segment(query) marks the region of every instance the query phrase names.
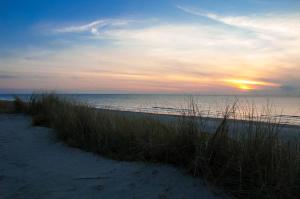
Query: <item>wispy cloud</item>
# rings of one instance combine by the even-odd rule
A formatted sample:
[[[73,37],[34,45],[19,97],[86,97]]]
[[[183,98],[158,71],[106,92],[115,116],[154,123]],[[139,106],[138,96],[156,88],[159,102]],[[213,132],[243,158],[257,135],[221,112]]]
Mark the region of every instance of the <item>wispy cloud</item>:
[[[133,20],[121,19],[99,19],[101,20],[96,20],[86,24],[79,25],[75,25],[63,27],[58,28],[54,29],[54,32],[59,33],[72,33],[89,32],[94,35],[98,35],[100,34],[100,30],[105,28],[106,27],[111,27],[109,28],[116,27],[121,27],[127,25],[132,22],[133,22]]]
[[[208,18],[215,21],[228,25],[250,30],[261,32],[262,31],[270,33],[279,34],[283,36],[299,36],[300,30],[300,14],[274,14],[276,13],[270,14],[261,15],[241,16],[225,16],[221,15],[211,12],[205,11],[201,9],[193,7],[178,6],[176,7],[185,12],[190,14]]]
[[[0,79],[6,79],[17,78],[17,76],[4,74],[0,74]]]

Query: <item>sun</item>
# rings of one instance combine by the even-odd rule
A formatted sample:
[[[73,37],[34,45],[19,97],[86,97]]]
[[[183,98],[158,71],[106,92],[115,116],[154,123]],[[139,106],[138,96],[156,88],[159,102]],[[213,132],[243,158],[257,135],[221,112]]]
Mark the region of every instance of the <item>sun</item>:
[[[248,86],[250,85],[241,85],[237,86],[240,87],[238,88],[244,91],[254,90],[253,89],[255,88]]]
[[[274,87],[278,86],[278,84],[267,82],[251,80],[241,79],[224,79],[226,80],[222,80],[231,86],[238,89],[242,91],[246,91],[257,90],[266,87]]]

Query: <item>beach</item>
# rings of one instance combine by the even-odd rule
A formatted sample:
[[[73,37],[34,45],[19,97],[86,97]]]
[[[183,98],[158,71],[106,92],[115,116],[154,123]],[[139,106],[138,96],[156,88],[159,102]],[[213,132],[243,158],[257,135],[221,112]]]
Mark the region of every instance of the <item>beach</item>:
[[[169,198],[188,199],[192,198],[215,199],[225,198],[225,196],[220,197],[213,193],[213,188],[203,185],[203,180],[188,175],[183,171],[170,166],[137,162],[130,162],[110,160],[97,155],[74,148],[68,147],[56,139],[53,130],[45,127],[32,127],[30,117],[19,114],[0,114],[0,155],[1,159],[0,164],[0,192],[1,198],[112,198],[122,198],[126,199],[141,198]]]
[[[25,102],[18,98],[13,101],[1,101],[0,128],[0,156],[3,160],[0,166],[2,186],[0,192],[6,198],[28,196],[35,198],[92,198],[96,197],[107,198],[175,198],[248,198],[262,198],[275,195],[277,187],[282,187],[280,194],[294,198],[298,190],[293,188],[297,181],[299,160],[298,145],[300,138],[300,127],[296,125],[289,125],[263,120],[241,120],[224,114],[223,118],[199,117],[196,112],[191,115],[172,115],[113,110],[96,108],[87,104],[69,100],[53,94],[33,95],[30,101]],[[266,192],[262,192],[260,187],[267,183]],[[290,182],[282,184],[282,180],[290,177]],[[265,173],[269,178],[259,178],[261,173]],[[270,184],[273,178],[276,185]]]

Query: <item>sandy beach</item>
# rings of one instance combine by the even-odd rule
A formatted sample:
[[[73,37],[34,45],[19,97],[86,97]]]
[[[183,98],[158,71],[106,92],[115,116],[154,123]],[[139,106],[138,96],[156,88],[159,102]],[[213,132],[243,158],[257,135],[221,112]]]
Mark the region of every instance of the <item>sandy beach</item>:
[[[194,178],[186,174],[182,171],[171,166],[148,164],[137,162],[123,162],[107,159],[100,156],[73,148],[68,147],[55,139],[54,134],[51,129],[31,126],[31,120],[28,116],[8,114],[1,114],[0,119],[0,198],[111,198],[152,198],[174,198],[183,199],[198,198],[209,199],[226,198],[215,195],[211,188],[204,186],[202,181],[198,178]]]

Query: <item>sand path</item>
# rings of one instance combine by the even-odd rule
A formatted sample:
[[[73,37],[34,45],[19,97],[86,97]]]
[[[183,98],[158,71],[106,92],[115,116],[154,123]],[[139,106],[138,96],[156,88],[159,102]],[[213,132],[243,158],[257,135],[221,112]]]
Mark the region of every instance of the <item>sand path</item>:
[[[0,198],[28,198],[32,199],[51,198],[89,198],[130,199],[163,198],[169,198],[188,199],[192,198],[211,199],[215,199],[219,198],[208,189],[208,187],[203,186],[201,180],[184,174],[184,172],[169,166],[157,165],[134,162],[121,162],[112,160],[73,148],[68,147],[56,140],[51,129],[40,127],[32,127],[30,124],[30,118],[20,115],[0,115]]]

